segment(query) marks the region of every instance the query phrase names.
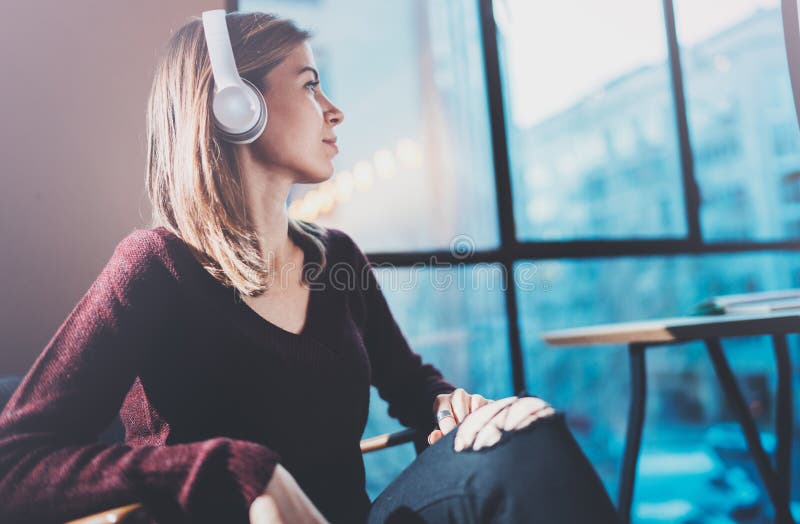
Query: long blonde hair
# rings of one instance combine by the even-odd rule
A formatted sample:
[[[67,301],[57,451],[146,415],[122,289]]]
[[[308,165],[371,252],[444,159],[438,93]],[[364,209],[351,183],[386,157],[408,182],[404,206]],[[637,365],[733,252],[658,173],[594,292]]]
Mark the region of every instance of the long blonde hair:
[[[147,108],[147,153],[146,188],[153,210],[150,227],[164,227],[182,239],[207,271],[226,286],[233,286],[246,296],[257,296],[266,291],[274,279],[274,270],[260,253],[258,239],[252,222],[248,218],[244,192],[232,145],[217,138],[213,131],[210,109],[214,86],[201,18],[193,17],[171,37],[156,69]],[[282,62],[295,47],[313,36],[310,32],[297,28],[293,22],[270,14],[253,12],[226,14],[226,20],[239,74],[264,91],[267,73]],[[289,235],[306,253],[302,280],[308,284],[312,267],[321,272],[326,263],[325,245],[321,239],[325,230],[319,225],[289,217]]]

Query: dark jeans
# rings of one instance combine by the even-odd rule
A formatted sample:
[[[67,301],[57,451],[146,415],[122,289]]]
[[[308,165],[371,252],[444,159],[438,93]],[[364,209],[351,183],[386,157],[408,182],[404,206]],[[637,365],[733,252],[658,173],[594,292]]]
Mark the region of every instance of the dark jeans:
[[[368,524],[419,523],[526,523],[568,524],[589,523],[595,524],[618,523],[619,518],[599,478],[567,427],[562,413],[538,420],[518,431],[504,432],[500,441],[491,448],[476,451],[466,450],[456,453],[452,447],[457,428],[423,451],[375,500],[369,513]]]

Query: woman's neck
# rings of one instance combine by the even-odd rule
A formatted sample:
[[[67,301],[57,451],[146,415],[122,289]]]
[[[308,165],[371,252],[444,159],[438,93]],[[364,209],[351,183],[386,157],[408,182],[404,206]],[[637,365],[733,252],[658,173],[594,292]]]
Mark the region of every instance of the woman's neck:
[[[292,259],[296,254],[296,247],[289,236],[288,225],[288,214],[286,203],[294,179],[289,174],[270,169],[262,163],[255,161],[249,154],[243,153],[237,160],[246,197],[247,211],[258,237],[262,255],[266,258],[271,257],[270,261],[279,264]]]

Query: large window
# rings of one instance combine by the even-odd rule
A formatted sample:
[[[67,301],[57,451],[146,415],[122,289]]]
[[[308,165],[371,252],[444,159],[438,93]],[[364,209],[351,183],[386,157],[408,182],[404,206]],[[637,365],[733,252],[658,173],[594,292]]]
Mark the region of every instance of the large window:
[[[689,314],[699,300],[719,294],[800,286],[800,134],[793,110],[778,0],[607,0],[603,2],[524,0],[279,1],[241,0],[239,8],[274,11],[317,33],[313,45],[324,91],[345,111],[346,121],[337,131],[342,146],[334,179],[319,186],[298,186],[290,197],[290,212],[348,231],[374,261],[398,266],[378,271],[386,296],[411,345],[454,383],[489,397],[503,397],[525,388],[559,407],[613,497],[616,493],[629,399],[627,355],[623,347],[552,349],[541,343],[542,331],[593,324]],[[766,522],[773,511],[744,447],[744,439],[720,390],[703,348],[687,344],[648,351],[649,391],[645,430],[632,515],[636,522]],[[776,374],[768,341],[754,338],[726,341],[726,349],[769,452],[774,445],[772,431]],[[368,492],[374,498],[415,456],[410,445],[367,456]],[[385,403],[373,392],[366,436],[400,429],[387,415]],[[453,263],[454,282],[446,290],[432,283],[433,264],[443,260]],[[797,367],[798,347],[791,338],[792,359]],[[793,500],[800,500],[800,482],[794,482]]]

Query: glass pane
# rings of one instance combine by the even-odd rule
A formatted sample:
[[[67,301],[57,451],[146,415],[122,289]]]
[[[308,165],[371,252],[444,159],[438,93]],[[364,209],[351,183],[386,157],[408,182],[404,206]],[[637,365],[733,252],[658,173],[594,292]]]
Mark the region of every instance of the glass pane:
[[[800,139],[790,87],[778,0],[730,0],[721,5],[717,0],[675,0],[676,23],[680,44],[690,134],[696,175],[702,193],[701,224],[704,237],[710,240],[758,240],[800,238],[800,191]]]
[[[349,231],[365,251],[423,250],[446,247],[455,235],[470,235],[479,249],[497,247],[499,240],[483,63],[481,57],[477,2],[471,0],[376,2],[359,0],[301,3],[285,0],[241,0],[240,9],[273,12],[315,32],[311,43],[320,72],[322,89],[345,114],[345,121],[336,128],[340,153],[335,159],[336,171],[331,180],[316,185],[296,184],[290,197],[290,214]]]
[[[509,354],[508,331],[502,282],[502,268],[495,265],[473,265],[450,268],[376,268],[381,286],[393,313],[413,349],[422,356],[424,361],[435,365],[451,383],[472,393],[479,393],[490,399],[503,398],[513,394]],[[368,494],[374,499],[416,456],[412,443],[400,446],[365,455]],[[387,414],[388,405],[372,390],[369,419],[364,434],[364,438],[402,429],[401,425]]]
[[[546,240],[685,237],[686,233],[685,213],[670,75],[666,63],[666,40],[661,1],[615,0],[602,2],[499,0],[494,3],[501,57],[514,197],[514,208],[519,237],[526,240]]]
[[[612,496],[616,497],[630,397],[628,354],[624,346],[557,348],[547,346],[540,338],[544,331],[605,323],[679,316],[691,313],[697,303],[711,295],[800,287],[800,263],[795,255],[779,253],[540,262],[523,278],[522,271],[531,262],[520,262],[515,269],[518,283],[527,388],[567,413],[567,419],[581,445],[597,469]],[[697,343],[647,349],[648,390],[642,448],[636,482],[633,515],[638,522],[730,522],[733,515],[747,515],[747,522],[767,522],[772,508],[744,445],[744,438],[723,395],[704,347]],[[759,427],[767,450],[774,449],[775,364],[771,344],[767,336],[723,340],[724,349]],[[792,360],[796,366],[798,355],[795,337],[790,337]],[[519,282],[533,282],[534,287],[526,291]],[[800,435],[795,434],[795,445],[800,444]]]

